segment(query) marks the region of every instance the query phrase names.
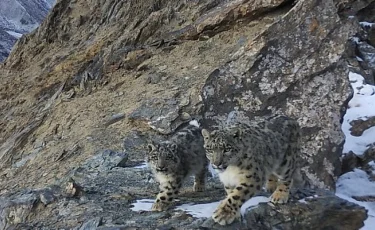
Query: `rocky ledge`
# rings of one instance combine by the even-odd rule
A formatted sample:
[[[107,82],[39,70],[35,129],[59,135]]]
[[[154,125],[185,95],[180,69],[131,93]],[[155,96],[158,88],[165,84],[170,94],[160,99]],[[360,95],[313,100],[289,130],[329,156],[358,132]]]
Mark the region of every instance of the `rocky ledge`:
[[[158,190],[148,168],[141,162],[127,161],[127,154],[108,150],[94,156],[86,161],[82,166],[71,171],[69,175],[58,183],[42,189],[25,190],[14,193],[2,194],[0,201],[0,229],[75,229],[79,230],[100,229],[114,230],[127,229],[247,229],[320,229],[355,230],[363,226],[363,222],[367,217],[367,211],[362,207],[339,198],[327,190],[316,190],[302,189],[294,191],[290,202],[285,205],[275,205],[264,203],[247,208],[241,220],[225,227],[215,224],[210,217],[198,218],[188,211],[183,209],[183,204],[210,204],[224,198],[224,191],[217,177],[209,177],[206,192],[194,193],[191,188],[192,180],[187,182],[183,191],[175,205],[180,208],[173,208],[164,212],[152,212],[145,208],[141,210],[132,210],[136,204],[144,199],[153,199]],[[209,216],[212,211],[208,209],[204,215]],[[268,196],[271,194],[258,194],[262,196]],[[215,203],[210,207],[215,208]]]

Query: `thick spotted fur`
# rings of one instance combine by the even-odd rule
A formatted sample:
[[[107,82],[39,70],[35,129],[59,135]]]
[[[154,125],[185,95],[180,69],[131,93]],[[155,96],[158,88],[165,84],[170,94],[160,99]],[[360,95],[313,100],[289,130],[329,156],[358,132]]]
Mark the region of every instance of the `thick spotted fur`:
[[[212,216],[214,221],[222,225],[226,225],[232,223],[235,219],[240,217],[240,206],[261,189],[264,184],[268,191],[273,193],[271,197],[271,202],[276,203],[287,203],[289,196],[289,192],[292,181],[292,177],[297,168],[296,164],[300,149],[300,127],[297,121],[285,116],[275,116],[270,118],[260,120],[248,124],[240,123],[211,131],[204,129],[202,131],[207,156],[216,171],[218,171],[221,182],[224,184],[227,196],[220,204]]]
[[[163,141],[158,143],[153,143],[148,145],[148,162],[155,178],[158,181],[160,190],[152,207],[152,211],[162,211],[167,209],[178,194],[184,180],[191,175],[195,175],[194,187],[194,191],[200,192],[205,190],[205,184],[208,168],[208,162],[203,145],[204,141],[198,124],[195,120],[190,122],[188,126],[175,134],[167,141]]]

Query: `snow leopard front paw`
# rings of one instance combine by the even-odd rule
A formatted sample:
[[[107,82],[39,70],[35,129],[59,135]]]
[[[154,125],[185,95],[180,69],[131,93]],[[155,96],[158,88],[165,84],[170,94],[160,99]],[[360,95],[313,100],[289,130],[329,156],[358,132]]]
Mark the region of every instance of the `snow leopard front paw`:
[[[226,201],[224,200],[218,207],[212,216],[213,220],[217,223],[221,225],[227,225],[231,224],[234,220],[240,217],[240,213],[238,209],[234,207]]]
[[[281,191],[277,189],[276,190],[273,194],[272,193],[271,199],[270,201],[275,204],[283,204],[287,203],[287,202],[289,198],[289,192],[285,191]]]
[[[164,211],[168,209],[169,208],[169,204],[167,203],[162,202],[158,201],[160,202],[155,202],[152,206],[151,210],[154,211]]]

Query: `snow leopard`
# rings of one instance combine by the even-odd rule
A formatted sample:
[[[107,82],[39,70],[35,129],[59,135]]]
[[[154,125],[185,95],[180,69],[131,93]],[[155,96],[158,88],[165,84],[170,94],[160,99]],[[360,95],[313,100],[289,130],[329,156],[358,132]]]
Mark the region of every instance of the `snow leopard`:
[[[205,190],[205,186],[208,169],[208,162],[203,145],[203,138],[199,124],[196,120],[194,120],[189,122],[188,126],[175,133],[169,140],[156,143],[155,142],[148,144],[148,161],[152,172],[159,185],[160,190],[152,207],[152,211],[163,211],[168,209],[178,194],[184,180],[191,175],[195,175],[194,186],[194,191],[201,192]]]
[[[206,129],[202,129],[202,134],[204,138],[204,147],[206,151],[207,157],[218,174],[227,194],[226,198],[221,202],[212,216],[213,220],[221,225],[231,224],[235,219],[240,218],[240,207],[257,192],[261,190],[264,184],[267,191],[272,193],[270,201],[273,203],[286,203],[289,198],[289,193],[292,182],[292,178],[297,168],[297,160],[300,150],[300,127],[297,121],[286,116],[280,115],[274,115],[274,116],[247,123],[240,122],[210,131]]]

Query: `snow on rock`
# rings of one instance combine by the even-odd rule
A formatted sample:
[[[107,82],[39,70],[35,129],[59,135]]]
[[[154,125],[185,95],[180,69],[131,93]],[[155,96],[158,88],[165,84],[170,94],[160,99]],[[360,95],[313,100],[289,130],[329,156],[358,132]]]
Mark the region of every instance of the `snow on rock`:
[[[7,33],[18,39],[19,38],[23,35],[23,34],[12,31],[6,31]]]
[[[221,202],[217,201],[219,202],[215,202],[203,204],[184,204],[176,207],[177,210],[181,210],[185,211],[190,214],[194,217],[201,218],[206,218],[211,217],[216,208],[219,204]]]
[[[375,24],[374,23],[368,22],[363,21],[365,22],[360,22],[359,24],[363,27],[371,27]]]
[[[221,201],[217,201],[217,202],[208,203],[204,204],[184,204],[177,207],[176,208],[177,210],[181,210],[185,211],[193,216],[193,217],[202,218],[202,217],[207,218],[211,217]],[[250,199],[242,205],[241,210],[241,214],[244,215],[247,209],[250,208],[257,206],[260,203],[266,203],[270,200],[269,199],[268,197],[261,196],[257,196]]]
[[[336,191],[338,194],[342,194],[350,197],[355,196],[371,196],[369,195],[375,196],[375,183],[369,180],[367,173],[364,171],[359,169],[355,169],[353,172],[349,172],[343,175],[339,178],[337,182]]]
[[[152,204],[154,203],[154,199],[140,199],[142,200],[137,200],[136,202],[132,204],[134,206],[130,209],[133,211],[151,211]]]
[[[353,91],[353,98],[349,101],[347,110],[343,120],[342,129],[346,137],[343,152],[344,154],[352,151],[357,155],[362,155],[368,147],[371,144],[375,142],[375,127],[372,127],[364,131],[362,135],[357,137],[350,135],[351,121],[360,119],[365,120],[370,117],[375,115],[375,86],[366,84],[363,77],[357,73],[349,72],[349,78]],[[356,168],[353,172],[349,172],[341,176],[336,183],[336,195],[351,202],[355,203],[364,207],[368,210],[368,219],[364,222],[365,226],[360,230],[370,230],[375,229],[375,202],[367,202],[355,200],[353,197],[368,196],[375,196],[375,182],[370,180],[366,172]],[[368,164],[374,168],[375,164],[373,161]],[[362,26],[367,26],[369,24],[361,23]]]
[[[199,204],[190,203],[181,205],[176,207],[175,209],[185,211],[190,214],[194,217],[199,218],[207,218],[211,217],[213,213],[216,209],[220,203],[222,201],[218,201],[216,202],[215,202]],[[250,199],[242,205],[241,210],[241,214],[244,215],[247,209],[250,208],[256,207],[259,203],[267,203],[269,200],[269,198],[264,196],[257,196]],[[151,211],[152,204],[154,203],[154,199],[141,199],[132,204],[134,206],[130,209],[133,211]]]
[[[133,168],[137,169],[141,169],[148,168],[148,163],[146,162],[142,162],[141,164],[134,167]]]
[[[375,142],[375,127],[370,128],[365,131],[362,136],[357,137],[350,134],[350,129],[351,127],[350,122],[354,120],[361,119],[366,120],[368,117],[375,116],[375,86],[370,85],[365,83],[364,79],[361,75],[351,72],[350,71],[349,76],[350,83],[353,89],[353,98],[349,101],[348,108],[345,115],[343,120],[342,129],[346,137],[344,146],[343,153],[347,153],[351,151],[358,155],[362,155],[369,145]]]

